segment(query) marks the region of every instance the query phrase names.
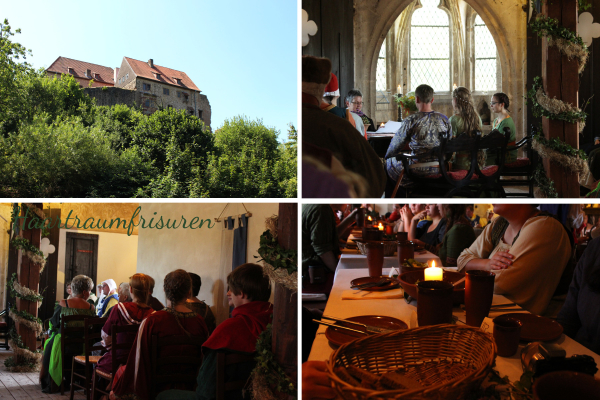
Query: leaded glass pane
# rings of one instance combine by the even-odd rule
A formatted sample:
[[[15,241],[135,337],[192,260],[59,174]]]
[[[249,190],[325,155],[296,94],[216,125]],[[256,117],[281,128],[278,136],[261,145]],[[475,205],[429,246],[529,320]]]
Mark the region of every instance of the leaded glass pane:
[[[497,52],[495,43],[489,30],[481,18],[478,15],[475,19],[475,24],[474,28],[475,32],[475,91],[492,91],[497,89],[497,62],[496,58]]]
[[[387,91],[387,84],[386,61],[386,40],[384,40],[380,51],[378,60],[377,64],[376,81],[376,91]]]
[[[450,53],[449,19],[447,14],[438,7],[440,0],[421,0],[422,8],[415,10],[412,17],[411,24],[410,54],[411,62],[410,67],[411,87],[413,91],[421,84],[428,84],[436,91],[450,91],[450,65],[449,61]]]

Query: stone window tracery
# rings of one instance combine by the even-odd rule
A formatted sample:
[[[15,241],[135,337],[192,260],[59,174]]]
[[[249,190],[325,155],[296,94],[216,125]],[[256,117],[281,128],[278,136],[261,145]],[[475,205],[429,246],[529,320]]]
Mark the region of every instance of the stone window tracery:
[[[475,68],[474,75],[475,84],[474,91],[494,91],[498,89],[497,78],[497,52],[494,40],[489,30],[479,15],[474,18],[474,52]]]

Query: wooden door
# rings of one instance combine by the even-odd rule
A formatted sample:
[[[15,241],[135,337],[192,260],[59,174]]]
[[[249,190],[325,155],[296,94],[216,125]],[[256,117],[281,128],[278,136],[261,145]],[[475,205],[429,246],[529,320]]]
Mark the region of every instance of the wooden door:
[[[92,234],[84,234],[67,232],[66,239],[65,276],[64,298],[67,298],[66,283],[72,280],[75,276],[83,274],[93,279],[95,285],[97,285],[96,277],[97,273],[98,243],[98,235]]]

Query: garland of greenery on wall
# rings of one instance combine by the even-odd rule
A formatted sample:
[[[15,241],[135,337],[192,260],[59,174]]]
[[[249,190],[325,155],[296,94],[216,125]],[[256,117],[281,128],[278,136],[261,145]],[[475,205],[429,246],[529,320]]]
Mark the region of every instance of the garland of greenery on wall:
[[[46,263],[46,258],[41,250],[31,244],[26,238],[20,237],[16,237],[11,240],[11,245],[18,250],[22,250],[24,255],[25,255],[34,263],[40,265],[40,274],[42,273]]]
[[[297,390],[294,384],[287,375],[281,366],[278,364],[272,351],[272,326],[270,323],[265,331],[260,334],[256,344],[256,366],[252,373],[252,384],[253,398],[260,399],[271,400],[282,398],[273,391],[297,398]]]
[[[533,138],[532,147],[543,159],[547,159],[563,166],[566,170],[583,175],[589,174],[589,167],[586,161],[587,157],[584,151],[573,147],[563,142],[557,138],[553,138],[549,140],[544,137],[542,133],[538,133]],[[533,177],[537,184],[538,188],[538,194],[544,197],[559,197],[554,187],[554,182],[548,178],[541,162],[537,167]]]
[[[539,76],[534,78],[533,84],[531,88],[527,93],[532,109],[533,115],[536,117],[545,117],[549,119],[564,121],[570,123],[579,123],[579,131],[581,132],[585,126],[585,120],[587,117],[587,113],[576,107],[555,98],[553,99],[548,98],[543,89],[541,79]]]
[[[548,41],[548,46],[556,46],[560,52],[566,56],[569,60],[576,59],[579,61],[579,74],[583,71],[587,63],[589,55],[589,50],[583,41],[583,39],[574,32],[564,27],[560,26],[558,20],[546,17],[545,15],[539,14],[529,24],[533,32],[537,33],[541,37],[546,37]]]
[[[277,215],[266,219],[266,224],[267,230],[261,235],[258,253],[261,258],[258,262],[264,261],[264,271],[267,276],[276,283],[280,284],[294,293],[297,291],[298,283],[298,274],[297,251],[292,249],[286,249],[279,245],[277,238]]]

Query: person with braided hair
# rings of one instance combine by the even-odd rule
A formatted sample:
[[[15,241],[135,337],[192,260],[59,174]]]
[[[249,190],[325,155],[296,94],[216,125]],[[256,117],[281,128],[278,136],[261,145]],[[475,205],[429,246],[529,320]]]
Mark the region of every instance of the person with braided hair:
[[[204,319],[186,306],[186,302],[192,290],[192,284],[189,274],[180,268],[166,275],[163,286],[168,305],[162,310],[153,312],[142,321],[132,349],[129,354],[126,365],[120,367],[115,376],[110,397],[112,399],[129,398],[150,399],[149,387],[150,388],[151,369],[150,348],[152,336],[166,337],[183,335],[199,337],[205,342],[209,335]],[[160,349],[158,357],[171,356],[189,356],[197,352],[196,346],[176,345],[178,346],[166,346]],[[193,390],[195,385],[177,384],[168,384],[157,387],[157,393],[169,389]],[[186,369],[172,372],[190,373]],[[170,366],[171,371],[175,368]]]
[[[151,314],[154,310],[147,304],[150,293],[150,276],[138,273],[130,277],[129,284],[129,294],[132,299],[132,302],[120,302],[110,310],[109,316],[101,331],[102,339],[102,343],[108,350],[100,359],[97,364],[97,368],[107,373],[111,373],[112,358],[115,357],[119,360],[119,364],[126,364],[129,353],[126,349],[121,349],[117,354],[113,354],[111,347],[111,331],[113,326],[140,325],[144,318]],[[129,332],[130,333],[119,333],[118,341],[131,341],[137,334]]]
[[[452,103],[454,111],[454,115],[449,118],[452,129],[453,138],[465,133],[469,137],[482,129],[482,122],[480,117],[476,111],[472,99],[471,92],[465,87],[460,86],[453,90],[452,95]],[[466,151],[462,152],[457,152],[454,156],[454,161],[452,164],[452,170],[469,170],[471,166],[470,156],[470,152]],[[478,155],[478,160],[481,168],[485,163],[486,155],[484,151],[480,151]]]

